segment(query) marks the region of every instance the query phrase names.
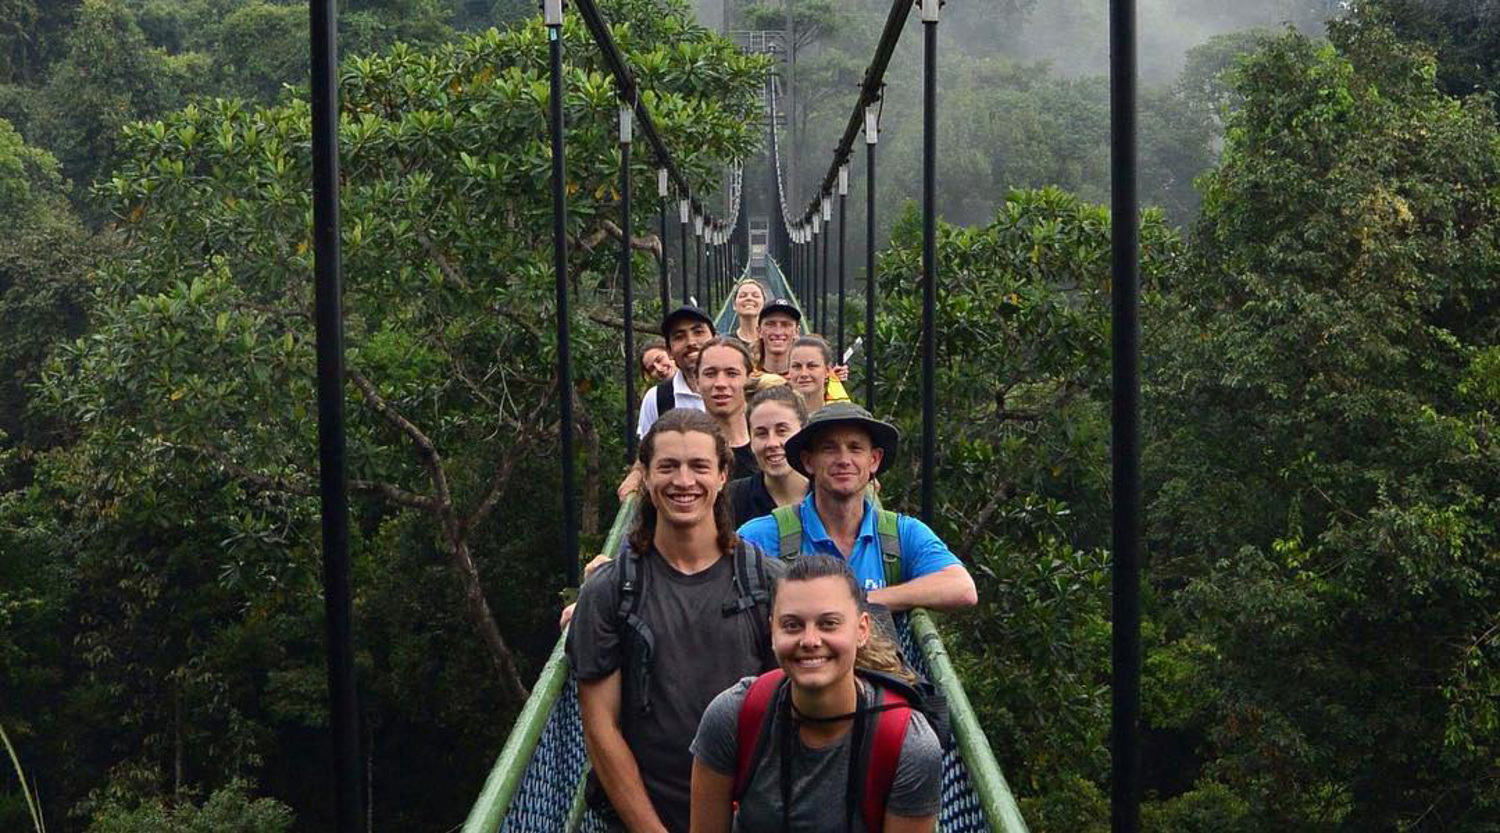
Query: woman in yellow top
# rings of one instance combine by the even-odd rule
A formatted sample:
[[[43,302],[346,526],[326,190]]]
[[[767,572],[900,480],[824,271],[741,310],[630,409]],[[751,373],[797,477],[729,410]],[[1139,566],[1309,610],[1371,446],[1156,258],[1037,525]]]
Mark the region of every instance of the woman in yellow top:
[[[823,338],[813,335],[798,337],[793,343],[790,351],[787,379],[792,388],[801,396],[810,414],[815,413],[827,403],[850,401],[850,397],[834,370],[832,350]]]

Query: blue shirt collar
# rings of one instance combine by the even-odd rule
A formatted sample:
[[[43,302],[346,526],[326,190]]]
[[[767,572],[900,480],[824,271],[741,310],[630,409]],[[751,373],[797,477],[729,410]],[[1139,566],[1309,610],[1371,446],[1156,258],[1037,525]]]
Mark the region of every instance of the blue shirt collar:
[[[802,518],[804,534],[810,541],[833,543],[816,509],[815,489],[810,488],[801,505],[800,513]],[[877,534],[876,521],[876,514],[873,510],[873,501],[867,496],[863,502],[863,512],[858,539],[864,541],[875,538]]]

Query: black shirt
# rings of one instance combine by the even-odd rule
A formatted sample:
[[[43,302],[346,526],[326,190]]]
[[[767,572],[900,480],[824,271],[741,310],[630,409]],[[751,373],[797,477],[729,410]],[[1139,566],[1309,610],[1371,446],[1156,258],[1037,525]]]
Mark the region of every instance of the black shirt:
[[[735,463],[730,474],[730,481],[749,476],[759,474],[758,464],[749,444],[732,448]]]
[[[734,480],[728,486],[733,517],[737,528],[750,520],[772,514],[777,507],[774,499],[766,488],[763,475],[755,474],[750,476]]]
[[[654,637],[654,658],[649,685],[651,710],[644,714],[629,705],[640,700],[629,690],[631,674],[622,674],[621,731],[636,760],[652,805],[670,831],[685,833],[689,827],[691,756],[689,748],[704,710],[714,697],[743,677],[757,675],[768,669],[763,663],[758,629],[750,611],[724,616],[725,603],[737,599],[732,579],[733,559],[726,556],[701,573],[681,574],[654,550],[640,560],[642,595],[637,613],[650,627]],[[624,659],[624,634],[616,620],[619,601],[617,561],[602,566],[582,587],[566,648],[580,681],[600,680],[621,668]],[[773,557],[764,559],[768,580],[780,575],[785,567]]]

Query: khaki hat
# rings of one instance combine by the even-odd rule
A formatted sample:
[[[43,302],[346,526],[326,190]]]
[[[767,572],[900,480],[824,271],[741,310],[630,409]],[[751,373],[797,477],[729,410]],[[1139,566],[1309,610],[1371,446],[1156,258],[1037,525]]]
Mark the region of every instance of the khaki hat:
[[[813,476],[803,468],[801,455],[824,429],[837,425],[852,425],[863,429],[869,433],[873,444],[884,452],[879,469],[874,474],[878,475],[891,465],[895,457],[899,440],[899,432],[893,425],[876,419],[865,409],[851,402],[828,403],[817,411],[799,431],[787,440],[785,446],[788,463],[797,471],[807,477]]]

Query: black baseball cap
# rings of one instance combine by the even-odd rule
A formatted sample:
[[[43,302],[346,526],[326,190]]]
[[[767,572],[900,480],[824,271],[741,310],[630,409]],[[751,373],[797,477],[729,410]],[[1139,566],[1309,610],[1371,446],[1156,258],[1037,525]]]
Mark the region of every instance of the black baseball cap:
[[[765,304],[758,315],[757,321],[763,320],[770,314],[779,313],[787,315],[799,323],[803,320],[802,312],[788,300],[778,298]]]
[[[699,321],[707,325],[712,334],[717,335],[715,324],[708,314],[695,306],[683,305],[670,312],[661,322],[661,335],[669,341],[672,328],[677,323],[683,319],[691,319]]]

